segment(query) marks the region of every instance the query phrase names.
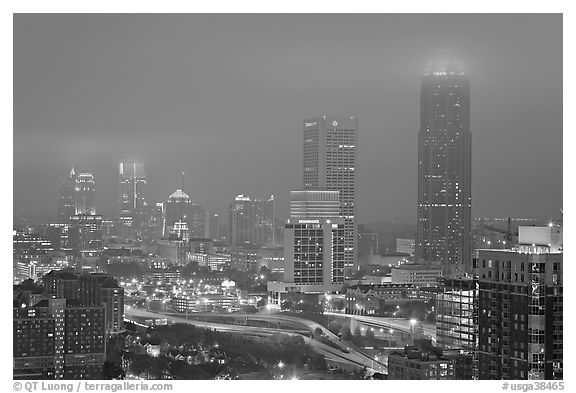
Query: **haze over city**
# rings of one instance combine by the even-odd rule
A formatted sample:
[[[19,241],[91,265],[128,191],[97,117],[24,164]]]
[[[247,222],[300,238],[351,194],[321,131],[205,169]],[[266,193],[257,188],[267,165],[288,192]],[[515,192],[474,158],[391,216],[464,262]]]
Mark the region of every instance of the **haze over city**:
[[[272,192],[276,196],[278,216],[288,216],[289,191],[302,187],[302,120],[322,115],[353,116],[359,119],[357,222],[394,221],[415,224],[416,214],[420,78],[429,62],[440,58],[461,61],[470,76],[472,152],[472,216],[477,217],[558,217],[562,206],[562,15],[73,15],[14,15],[14,211],[47,218],[56,216],[58,192],[72,165],[95,174],[96,212],[108,217],[118,214],[118,162],[136,160],[145,163],[148,181],[146,197],[150,202],[163,201],[181,185],[180,172],[186,171],[185,192],[210,210],[223,213],[238,193],[266,199]]]

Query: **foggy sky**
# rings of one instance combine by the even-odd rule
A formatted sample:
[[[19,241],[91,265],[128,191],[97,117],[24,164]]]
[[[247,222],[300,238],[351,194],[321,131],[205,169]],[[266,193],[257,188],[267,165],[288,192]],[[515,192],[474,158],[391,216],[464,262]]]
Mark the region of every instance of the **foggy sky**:
[[[302,120],[321,115],[347,115],[359,117],[357,216],[360,222],[389,221],[415,223],[416,215],[420,77],[428,62],[439,58],[457,59],[467,66],[471,79],[472,217],[557,217],[562,206],[562,15],[397,15],[391,14],[353,15],[18,15],[14,16],[14,182],[13,187],[14,211],[56,217],[58,192],[73,163],[77,169],[90,171],[95,175],[97,212],[111,217],[117,213],[118,162],[131,159],[145,162],[148,179],[147,200],[164,201],[180,184],[180,171],[187,172],[185,192],[208,209],[223,213],[236,195],[241,193],[263,198],[274,192],[280,216],[288,215],[289,190],[302,188]]]

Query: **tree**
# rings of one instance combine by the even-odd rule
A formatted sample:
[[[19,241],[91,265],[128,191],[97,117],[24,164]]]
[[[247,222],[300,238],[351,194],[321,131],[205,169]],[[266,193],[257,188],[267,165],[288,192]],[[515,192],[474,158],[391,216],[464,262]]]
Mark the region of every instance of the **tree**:
[[[337,335],[341,333],[342,332],[342,328],[338,322],[334,321],[330,321],[328,325],[328,329],[333,333]]]
[[[314,336],[318,336],[319,337],[323,335],[324,334],[322,328],[318,327],[316,327],[314,331]]]
[[[116,380],[125,378],[125,373],[119,363],[106,360],[103,365],[103,380]]]
[[[352,339],[352,335],[349,327],[344,327],[342,330],[342,339],[347,341],[351,339]]]
[[[365,336],[366,341],[369,345],[373,345],[375,342],[375,337],[374,333],[372,329],[367,329]]]
[[[354,333],[352,339],[353,344],[360,346],[362,345],[363,339],[361,330],[360,326],[356,326],[354,330]]]

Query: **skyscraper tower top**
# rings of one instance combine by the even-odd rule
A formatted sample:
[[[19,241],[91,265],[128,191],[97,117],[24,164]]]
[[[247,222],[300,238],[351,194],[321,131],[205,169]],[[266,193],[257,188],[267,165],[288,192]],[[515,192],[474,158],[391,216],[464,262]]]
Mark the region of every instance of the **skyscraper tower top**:
[[[440,59],[433,61],[429,62],[424,72],[424,76],[454,76],[458,75],[462,76],[467,75],[467,71],[462,63],[459,61],[453,60]]]

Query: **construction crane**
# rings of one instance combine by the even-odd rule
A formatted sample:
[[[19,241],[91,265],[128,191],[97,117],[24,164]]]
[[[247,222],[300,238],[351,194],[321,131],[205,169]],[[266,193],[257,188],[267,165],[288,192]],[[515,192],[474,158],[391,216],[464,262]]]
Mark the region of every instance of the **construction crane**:
[[[483,228],[487,230],[492,232],[501,233],[505,235],[504,239],[506,243],[510,245],[513,244],[513,236],[518,236],[518,232],[517,231],[513,233],[512,231],[511,218],[508,218],[507,230],[489,225],[482,225]]]

